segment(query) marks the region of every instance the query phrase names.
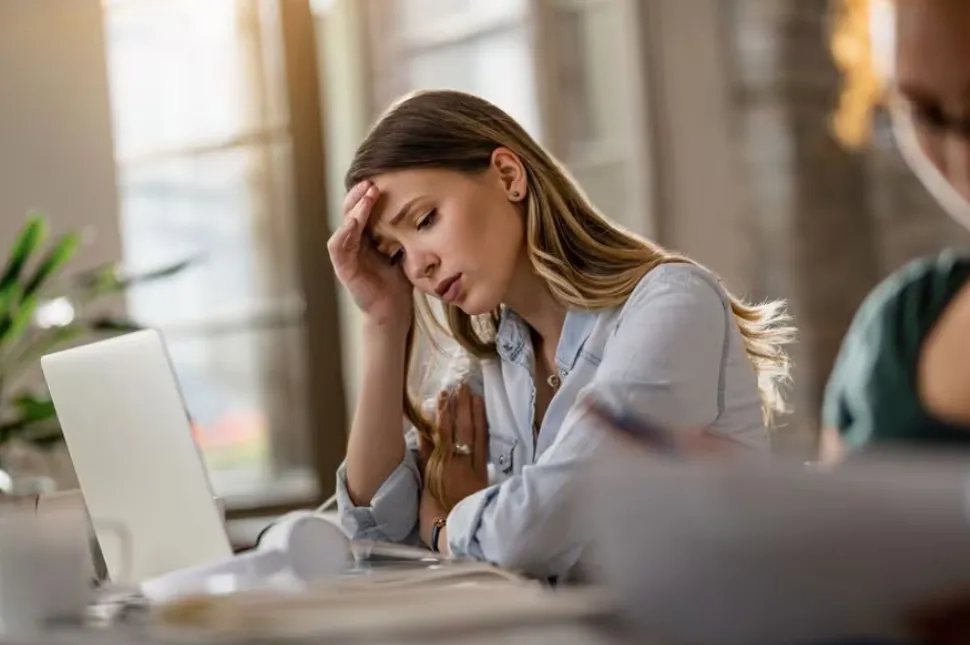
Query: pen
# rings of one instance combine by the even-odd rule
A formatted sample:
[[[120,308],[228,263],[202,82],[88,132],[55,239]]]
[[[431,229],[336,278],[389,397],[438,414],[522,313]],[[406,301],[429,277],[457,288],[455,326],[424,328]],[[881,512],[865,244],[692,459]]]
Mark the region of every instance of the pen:
[[[673,432],[654,421],[625,412],[617,412],[591,396],[585,403],[588,411],[599,421],[612,429],[637,441],[652,449],[667,455],[678,457],[682,456],[681,450],[674,437]]]

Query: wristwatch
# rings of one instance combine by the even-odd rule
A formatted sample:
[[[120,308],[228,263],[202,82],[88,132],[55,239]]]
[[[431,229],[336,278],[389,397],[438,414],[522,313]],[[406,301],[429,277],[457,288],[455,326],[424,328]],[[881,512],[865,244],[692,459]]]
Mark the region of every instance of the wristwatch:
[[[441,531],[446,525],[445,519],[437,516],[433,521],[433,523],[430,543],[430,547],[433,552],[440,552],[438,544]]]

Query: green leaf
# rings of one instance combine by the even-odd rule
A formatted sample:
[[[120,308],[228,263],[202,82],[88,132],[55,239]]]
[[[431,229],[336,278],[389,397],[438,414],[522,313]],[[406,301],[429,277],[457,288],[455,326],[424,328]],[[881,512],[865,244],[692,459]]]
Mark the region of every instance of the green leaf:
[[[189,258],[167,266],[141,273],[121,276],[118,280],[118,289],[125,289],[136,284],[155,281],[164,278],[178,274],[197,262],[199,258]]]
[[[6,315],[10,316],[23,296],[23,286],[18,282],[13,282],[6,288],[0,291],[0,316]]]
[[[0,347],[6,347],[15,343],[19,340],[30,325],[33,319],[39,304],[39,295],[35,293],[24,297],[14,313],[10,324],[0,336]]]
[[[81,302],[90,302],[106,295],[125,291],[132,286],[165,278],[179,273],[196,262],[198,258],[191,258],[179,262],[146,272],[126,275],[117,263],[102,265],[83,272],[73,277],[71,282]]]
[[[49,328],[44,330],[21,349],[0,363],[0,381],[10,381],[16,378],[24,368],[33,365],[44,355],[80,337],[88,330],[87,326],[81,323],[74,323],[66,326]]]
[[[28,282],[24,290],[24,295],[29,296],[38,292],[48,279],[63,267],[75,254],[80,245],[81,237],[76,233],[70,233],[61,237],[56,245],[49,250]]]
[[[29,443],[43,447],[55,445],[64,438],[56,416],[49,419],[44,419],[33,422],[20,419],[0,425],[0,445],[14,438],[18,438]]]
[[[9,404],[12,409],[12,414],[8,414],[8,418],[0,426],[0,441],[6,441],[14,436],[23,434],[33,429],[38,429],[42,425],[56,425],[56,413],[52,402],[49,397],[38,397],[28,393],[24,393],[15,397]]]
[[[69,279],[71,288],[83,290],[93,290],[98,291],[106,289],[110,290],[112,286],[117,284],[119,271],[119,263],[115,262],[111,262],[99,266],[76,273]]]
[[[23,393],[14,398],[11,403],[19,414],[21,422],[35,423],[42,420],[46,420],[56,416],[54,405],[50,397],[40,397],[27,393]]]
[[[8,333],[13,324],[13,320],[18,306],[23,295],[23,290],[22,285],[18,282],[12,282],[6,289],[0,290],[0,346],[5,345],[8,338]]]
[[[27,221],[13,245],[6,266],[0,279],[0,292],[6,290],[10,285],[19,281],[24,268],[32,255],[44,242],[48,234],[48,223],[45,217],[37,213],[31,213],[28,217]]]

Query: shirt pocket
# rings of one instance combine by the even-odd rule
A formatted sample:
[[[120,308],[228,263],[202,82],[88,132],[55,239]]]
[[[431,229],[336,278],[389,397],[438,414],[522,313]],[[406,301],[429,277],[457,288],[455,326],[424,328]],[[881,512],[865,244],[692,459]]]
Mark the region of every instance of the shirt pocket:
[[[496,476],[500,478],[506,477],[512,473],[514,469],[515,450],[517,443],[517,439],[498,435],[490,435],[489,440],[489,462],[493,469]]]

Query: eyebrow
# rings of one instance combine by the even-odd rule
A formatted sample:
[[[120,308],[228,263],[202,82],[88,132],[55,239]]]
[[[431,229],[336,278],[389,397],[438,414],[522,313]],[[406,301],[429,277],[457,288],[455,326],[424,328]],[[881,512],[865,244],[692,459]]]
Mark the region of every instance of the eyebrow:
[[[388,223],[389,226],[395,226],[409,213],[415,203],[420,200],[423,196],[417,196],[406,202]]]
[[[397,225],[411,210],[416,202],[424,197],[419,195],[406,202],[388,222],[388,226],[392,227]],[[372,231],[371,235],[375,243],[379,245],[384,242],[382,236]]]
[[[911,80],[904,80],[896,84],[896,93],[912,100],[927,102],[932,102],[938,100],[938,94],[931,89]],[[960,96],[965,99],[970,99],[970,83],[968,83],[961,88]]]
[[[896,85],[896,93],[911,100],[926,102],[934,101],[936,97],[933,92],[912,82],[903,82]]]

